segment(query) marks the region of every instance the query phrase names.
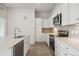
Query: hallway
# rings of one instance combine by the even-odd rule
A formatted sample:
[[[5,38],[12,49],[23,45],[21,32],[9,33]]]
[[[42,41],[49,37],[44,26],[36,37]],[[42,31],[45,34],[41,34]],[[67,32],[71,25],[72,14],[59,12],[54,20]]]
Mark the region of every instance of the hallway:
[[[41,42],[39,43],[37,43],[33,45],[32,44],[30,48],[27,56],[50,56],[55,55],[50,52],[52,52],[50,48],[45,44],[47,43]],[[54,53],[54,52],[53,51],[53,53]]]

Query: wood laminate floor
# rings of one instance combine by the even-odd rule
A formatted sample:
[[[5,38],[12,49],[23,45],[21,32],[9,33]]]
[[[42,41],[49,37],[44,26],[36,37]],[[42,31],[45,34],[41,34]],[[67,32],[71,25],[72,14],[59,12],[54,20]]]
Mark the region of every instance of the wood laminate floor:
[[[47,43],[42,42],[36,43],[33,45],[32,44],[30,48],[27,56],[52,56],[53,55],[54,56],[54,52],[45,44]],[[53,53],[53,54],[51,53],[52,51]]]

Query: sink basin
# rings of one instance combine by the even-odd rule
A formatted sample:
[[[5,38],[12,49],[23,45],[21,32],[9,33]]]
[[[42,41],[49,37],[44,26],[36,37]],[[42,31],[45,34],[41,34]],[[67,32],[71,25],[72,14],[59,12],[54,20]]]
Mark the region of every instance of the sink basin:
[[[15,38],[21,38],[25,37],[25,35],[22,35],[14,37]]]

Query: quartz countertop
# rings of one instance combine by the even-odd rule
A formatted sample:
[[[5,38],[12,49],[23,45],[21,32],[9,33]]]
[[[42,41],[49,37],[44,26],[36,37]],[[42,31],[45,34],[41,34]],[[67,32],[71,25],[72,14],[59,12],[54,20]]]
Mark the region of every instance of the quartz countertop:
[[[13,36],[8,36],[4,38],[3,37],[0,41],[0,49],[7,49],[8,47],[8,49],[12,47],[21,41],[28,37],[30,35],[27,35],[21,38],[13,38]]]
[[[65,44],[69,45],[74,48],[79,50],[79,39],[72,38],[68,37],[55,37],[55,39]]]

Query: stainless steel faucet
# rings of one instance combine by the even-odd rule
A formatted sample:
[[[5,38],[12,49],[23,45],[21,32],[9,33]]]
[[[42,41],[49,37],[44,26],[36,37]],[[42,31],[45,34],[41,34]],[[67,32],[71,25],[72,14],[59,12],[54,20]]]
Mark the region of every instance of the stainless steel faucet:
[[[17,29],[18,31],[19,32],[20,32],[20,28],[16,27],[14,31],[14,36],[16,39],[17,35]]]

